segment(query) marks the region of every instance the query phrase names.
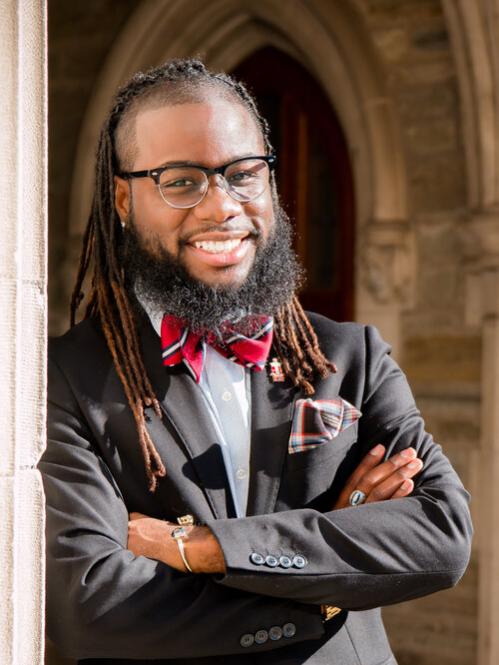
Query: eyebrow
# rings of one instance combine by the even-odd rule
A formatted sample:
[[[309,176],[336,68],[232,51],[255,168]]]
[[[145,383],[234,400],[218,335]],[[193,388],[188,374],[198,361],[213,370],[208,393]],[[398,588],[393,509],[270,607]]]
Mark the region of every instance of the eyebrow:
[[[189,160],[184,160],[180,161],[171,161],[165,162],[155,168],[170,168],[190,166],[193,167],[210,168],[203,164]],[[230,164],[233,162],[253,157],[255,153],[247,153],[249,154],[242,155],[238,157],[235,157],[224,164]]]
[[[200,164],[196,162],[195,162],[187,160],[183,161],[180,161],[164,162],[157,167],[158,168],[180,167],[183,166],[200,166]]]

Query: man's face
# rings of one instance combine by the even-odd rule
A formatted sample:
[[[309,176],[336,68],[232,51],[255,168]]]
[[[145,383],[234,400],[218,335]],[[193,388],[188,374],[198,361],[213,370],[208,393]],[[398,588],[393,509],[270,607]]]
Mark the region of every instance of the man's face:
[[[256,199],[247,203],[237,202],[216,183],[216,177],[211,176],[208,192],[200,203],[190,209],[174,209],[165,203],[152,179],[147,178],[125,181],[116,177],[116,206],[121,218],[126,219],[132,209],[131,198],[133,194],[133,216],[135,228],[145,249],[157,257],[164,249],[182,266],[191,277],[213,287],[238,287],[244,282],[254,262],[257,244],[265,245],[274,224],[274,218],[270,186]],[[265,154],[262,136],[249,112],[239,104],[214,97],[211,101],[168,106],[140,111],[136,119],[136,155],[130,170],[136,171],[149,169],[176,162],[189,162],[208,167],[217,167],[242,157]],[[201,241],[223,241],[240,240],[235,249],[212,252],[198,246]]]

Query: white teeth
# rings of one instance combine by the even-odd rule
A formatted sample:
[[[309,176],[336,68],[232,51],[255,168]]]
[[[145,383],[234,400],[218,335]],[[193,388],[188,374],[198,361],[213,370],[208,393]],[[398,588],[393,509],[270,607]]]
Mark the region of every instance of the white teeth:
[[[227,253],[233,251],[241,242],[241,238],[222,241],[198,241],[194,243],[195,247],[211,253]]]

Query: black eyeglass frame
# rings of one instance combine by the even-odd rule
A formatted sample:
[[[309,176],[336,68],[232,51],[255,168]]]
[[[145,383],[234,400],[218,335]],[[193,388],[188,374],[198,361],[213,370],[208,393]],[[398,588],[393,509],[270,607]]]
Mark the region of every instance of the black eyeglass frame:
[[[196,168],[203,172],[208,178],[213,175],[221,175],[225,179],[225,174],[226,169],[240,162],[251,160],[261,160],[266,162],[270,172],[274,169],[277,159],[275,154],[269,155],[253,155],[242,157],[218,167],[211,168],[193,163],[178,163],[146,170],[130,172],[123,172],[116,174],[123,179],[129,179],[149,177],[153,179],[158,189],[161,187],[160,178],[163,173],[170,169],[186,167],[192,168]],[[162,195],[163,200],[169,205],[172,205],[165,200]]]

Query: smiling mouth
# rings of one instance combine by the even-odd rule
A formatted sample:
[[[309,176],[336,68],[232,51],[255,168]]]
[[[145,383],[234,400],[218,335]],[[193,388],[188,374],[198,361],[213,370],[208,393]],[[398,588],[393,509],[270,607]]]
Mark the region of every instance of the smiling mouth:
[[[243,238],[237,238],[221,241],[207,240],[195,241],[193,244],[196,248],[213,254],[224,253],[228,253],[234,251],[242,242]]]

